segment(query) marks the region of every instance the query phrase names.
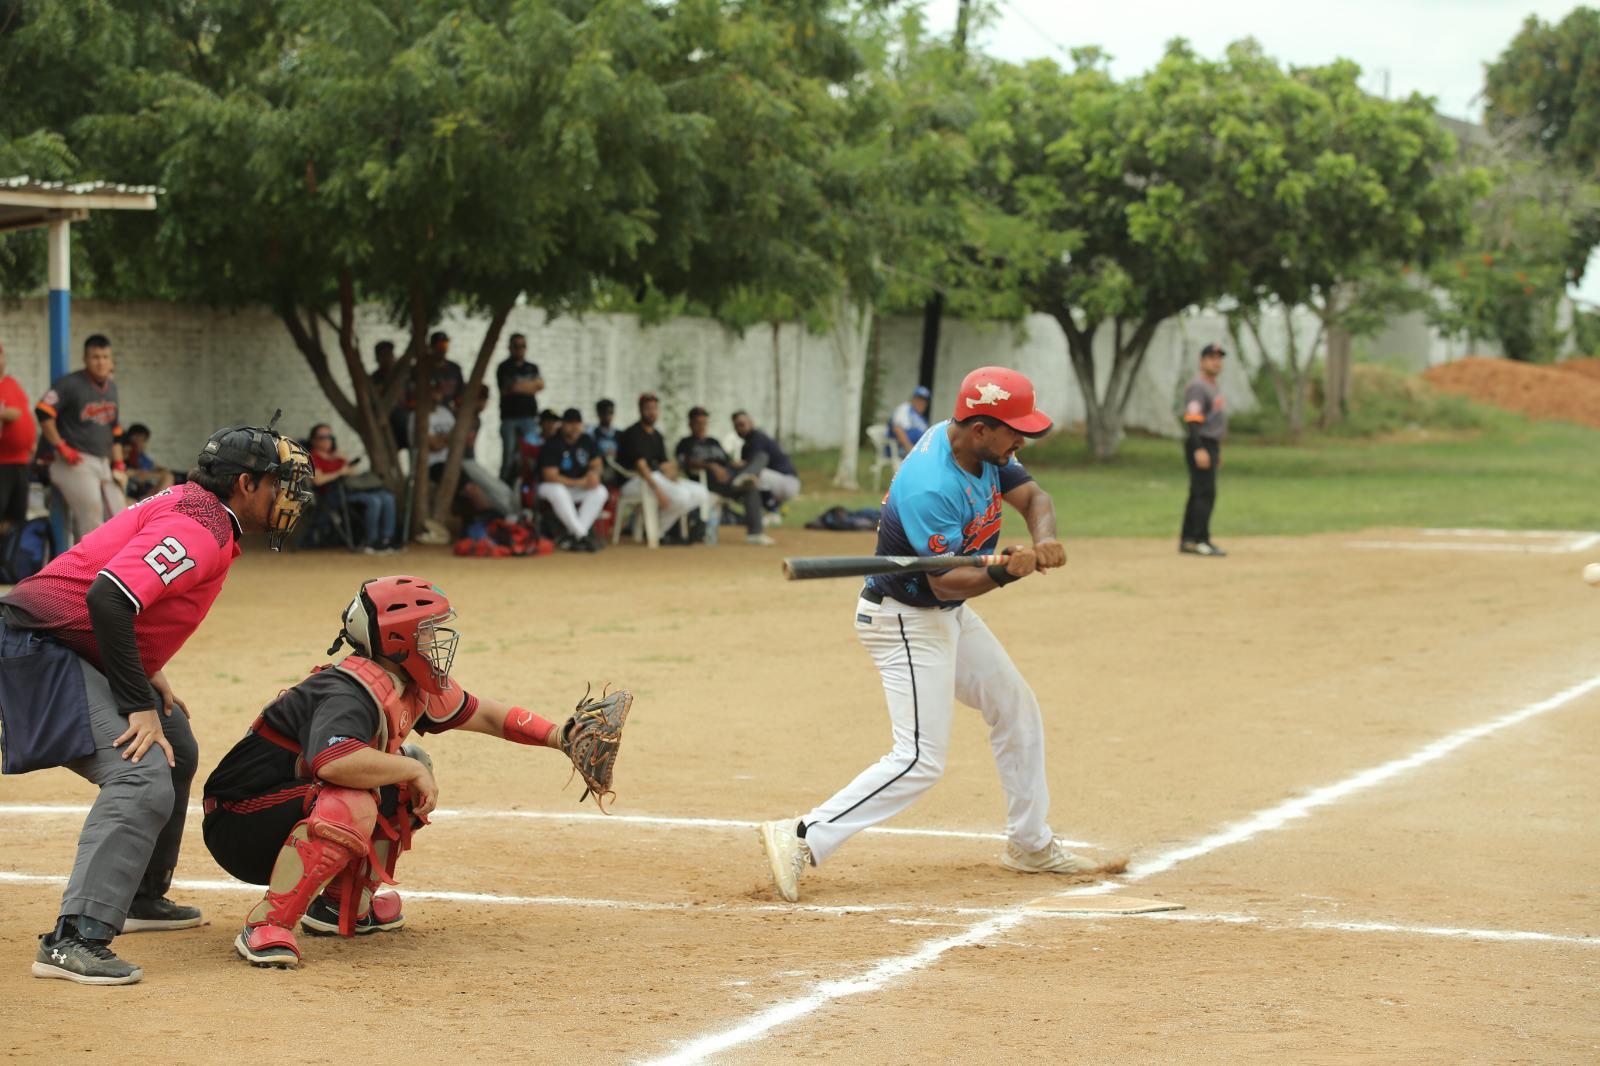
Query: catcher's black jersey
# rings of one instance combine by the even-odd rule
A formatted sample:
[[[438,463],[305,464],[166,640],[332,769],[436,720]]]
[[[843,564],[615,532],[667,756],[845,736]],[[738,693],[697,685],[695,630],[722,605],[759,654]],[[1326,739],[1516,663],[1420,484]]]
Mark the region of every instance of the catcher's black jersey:
[[[297,742],[312,773],[318,776],[328,764],[379,741],[382,713],[366,689],[353,677],[341,670],[330,669],[315,674],[284,692],[261,712],[264,722],[281,735]],[[237,800],[257,796],[296,778],[296,755],[285,749],[250,732],[228,752],[206,782],[204,794],[222,800]],[[460,712],[475,702],[464,693],[461,710],[442,723],[423,715],[412,729],[418,733],[441,733],[462,724],[469,716]]]

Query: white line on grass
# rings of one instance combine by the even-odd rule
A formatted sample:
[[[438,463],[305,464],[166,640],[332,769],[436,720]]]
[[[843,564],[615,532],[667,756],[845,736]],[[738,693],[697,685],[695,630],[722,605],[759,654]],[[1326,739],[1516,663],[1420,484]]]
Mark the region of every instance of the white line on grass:
[[[756,827],[757,822],[708,818],[637,815],[609,815],[596,812],[565,812],[464,808],[435,810],[430,818],[446,820],[541,820],[561,822],[680,828],[703,828],[747,831]],[[996,841],[1005,840],[1004,834],[927,828],[906,828],[882,826],[869,829],[869,833],[897,836]],[[86,815],[90,808],[83,804],[0,804],[0,816],[79,817]],[[1068,847],[1098,848],[1089,842],[1063,840]],[[198,818],[201,808],[193,805],[189,811]]]
[[[1465,744],[1564,705],[1600,687],[1600,674],[1547,698],[1477,725],[1453,732],[1404,757],[1361,772],[1302,797],[1281,803],[1193,844],[1167,851],[1132,868],[1125,880],[1139,880],[1170,869],[1177,864],[1244,841],[1374,785],[1442,758]],[[910,953],[882,960],[854,979],[818,983],[809,993],[759,1012],[741,1024],[685,1043],[674,1053],[647,1061],[646,1066],[689,1066],[724,1050],[760,1039],[774,1029],[840,998],[879,990],[893,980],[922,969],[953,949],[975,945],[1004,933],[1035,913],[1016,908],[974,926],[964,934],[928,941]],[[1109,891],[1115,885],[1107,883],[1062,893],[1070,895]]]

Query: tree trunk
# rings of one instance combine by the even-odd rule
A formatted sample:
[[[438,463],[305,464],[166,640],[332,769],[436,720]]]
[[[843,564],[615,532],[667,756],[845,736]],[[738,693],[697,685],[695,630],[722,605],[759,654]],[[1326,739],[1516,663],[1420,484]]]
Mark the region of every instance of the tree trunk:
[[[1352,336],[1342,327],[1342,317],[1350,302],[1349,286],[1341,285],[1329,290],[1324,305],[1318,311],[1326,337],[1325,384],[1321,426],[1327,429],[1342,422],[1348,413],[1348,405],[1352,357]]]
[[[1085,402],[1086,420],[1086,439],[1093,457],[1099,462],[1115,458],[1124,435],[1125,413],[1155,331],[1162,318],[1148,315],[1133,324],[1132,333],[1127,333],[1128,320],[1114,321],[1113,362],[1103,396],[1099,390],[1092,344],[1101,324],[1094,320],[1080,328],[1068,308],[1062,306],[1049,310],[1066,336],[1071,364]]]
[[[431,380],[436,366],[426,339],[431,318],[420,282],[413,282],[410,288],[408,313],[410,330],[408,355],[412,360],[412,381],[415,404],[411,434],[411,468],[412,500],[411,513],[407,523],[414,536],[423,529],[432,512],[431,499],[432,484],[428,475],[428,425],[433,406]]]
[[[864,388],[864,376],[872,312],[868,304],[855,304],[845,290],[833,297],[827,334],[841,380],[842,391],[837,400],[840,413],[840,455],[832,485],[853,491],[859,488],[857,473],[861,427],[861,405]]]
[[[456,421],[451,433],[445,466],[438,485],[431,517],[442,524],[448,519],[459,483],[466,442],[476,431],[479,417],[477,400],[493,353],[498,345],[499,337],[515,301],[508,301],[495,309],[477,355],[468,381],[460,398]]]

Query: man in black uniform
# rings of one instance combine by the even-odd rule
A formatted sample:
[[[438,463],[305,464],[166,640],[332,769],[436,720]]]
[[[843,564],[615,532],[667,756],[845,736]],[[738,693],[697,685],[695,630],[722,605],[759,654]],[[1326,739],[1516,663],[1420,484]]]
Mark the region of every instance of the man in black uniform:
[[[741,501],[744,511],[747,545],[770,546],[776,543],[764,533],[762,491],[758,486],[758,477],[762,463],[752,468],[733,461],[721,444],[708,434],[709,414],[703,407],[695,406],[689,413],[690,434],[679,441],[674,451],[681,468],[691,474],[706,473],[708,490],[721,496]]]
[[[1220,448],[1227,431],[1227,414],[1219,380],[1226,352],[1220,345],[1211,342],[1202,350],[1198,374],[1185,388],[1183,420],[1186,428],[1185,457],[1189,475],[1189,491],[1180,539],[1180,553],[1223,558],[1227,554],[1211,542],[1210,521],[1216,498],[1216,476],[1220,463]]]
[[[644,491],[652,492],[659,506],[662,543],[683,543],[674,530],[678,520],[707,503],[708,496],[705,487],[696,482],[680,478],[677,464],[668,458],[664,441],[656,425],[659,415],[659,398],[652,392],[646,392],[639,397],[640,419],[620,434],[618,445],[618,463],[632,475],[621,490],[621,499],[639,498]]]
[[[499,394],[500,430],[502,446],[501,480],[510,486],[515,484],[520,455],[518,446],[523,437],[537,428],[537,417],[539,413],[538,394],[545,386],[538,365],[527,360],[527,342],[524,334],[514,332],[509,339],[510,356],[495,370]]]
[[[593,439],[583,432],[582,414],[577,408],[569,408],[563,414],[559,429],[540,446],[537,497],[547,502],[567,532],[557,543],[566,550],[595,552],[601,548],[602,541],[592,533],[592,527],[607,502],[608,494],[601,482],[601,456]]]

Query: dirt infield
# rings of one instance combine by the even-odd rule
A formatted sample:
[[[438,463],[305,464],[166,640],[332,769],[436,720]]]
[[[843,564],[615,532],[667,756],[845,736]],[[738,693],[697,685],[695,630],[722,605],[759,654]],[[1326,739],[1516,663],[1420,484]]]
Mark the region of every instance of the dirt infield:
[[[748,821],[803,812],[881,754],[889,739],[875,673],[852,637],[849,582],[782,583],[778,556],[870,551],[870,537],[778,530],[779,552],[731,546],[488,562],[419,549],[383,567],[433,576],[461,610],[458,674],[469,688],[516,698],[555,717],[593,682],[621,682],[636,692],[612,820],[588,817],[556,756],[471,735],[430,740],[446,809],[399,867],[409,927],[355,942],[307,938],[307,967],[288,973],[253,970],[234,957],[230,942],[256,891],[226,884],[192,828],[174,896],[206,907],[208,927],[119,939],[118,952],[146,968],[141,986],[97,990],[29,977],[35,935],[50,925],[90,787],[63,770],[0,781],[0,1052],[10,1063],[58,1063],[126,1053],[169,1063],[334,1062],[340,1041],[398,1063],[951,1061],[1576,1063],[1600,1060],[1593,991],[1600,976],[1600,682],[1595,627],[1600,598],[1577,574],[1596,554],[1360,549],[1352,536],[1235,541],[1225,562],[1178,556],[1166,541],[1075,541],[1068,570],[987,596],[976,605],[1034,685],[1046,710],[1055,829],[1097,855],[1132,855],[1126,894],[1182,902],[1175,914],[1092,918],[1026,913],[1020,906],[1049,892],[1106,890],[1010,874],[997,864],[1004,807],[978,714],[958,718],[945,780],[891,827],[929,832],[862,835],[805,880],[801,906],[774,902]],[[194,709],[205,775],[265,700],[320,660],[343,602],[375,561],[328,554],[266,558],[242,558],[209,622],[166,671]],[[1409,531],[1373,531],[1370,543],[1403,543]]]

